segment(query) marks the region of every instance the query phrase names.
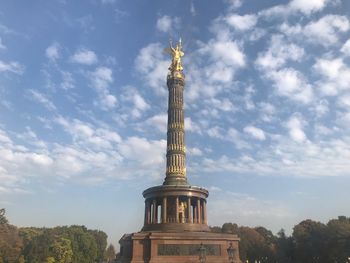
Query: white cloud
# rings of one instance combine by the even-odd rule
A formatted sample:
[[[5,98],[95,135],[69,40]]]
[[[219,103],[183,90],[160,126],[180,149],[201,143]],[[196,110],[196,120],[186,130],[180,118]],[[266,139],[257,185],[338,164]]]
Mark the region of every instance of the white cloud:
[[[271,122],[273,119],[276,112],[276,109],[274,105],[270,103],[265,102],[261,102],[260,104],[259,102],[259,111],[261,115],[261,119],[266,122]]]
[[[350,109],[350,95],[349,93],[344,95],[340,97],[339,96],[338,103],[339,105],[345,109]]]
[[[320,45],[327,46],[333,45],[339,42],[340,34],[348,31],[350,27],[349,20],[345,16],[335,15],[326,15],[316,21],[312,21],[304,26],[298,24],[294,26],[290,26],[284,23],[281,27],[281,31],[287,35],[297,37],[302,39],[306,39],[308,42],[315,43]]]
[[[194,16],[196,15],[196,9],[194,4],[193,1],[191,1],[190,10],[191,15]]]
[[[135,61],[135,66],[137,70],[141,73],[146,80],[148,85],[154,89],[156,93],[165,96],[167,93],[167,89],[165,88],[166,84],[166,78],[171,61],[170,59],[164,59],[163,51],[164,47],[159,43],[152,43],[147,46],[141,49]]]
[[[119,134],[109,129],[101,128],[95,128],[92,124],[81,121],[77,119],[70,120],[61,116],[55,119],[55,122],[63,127],[65,131],[69,133],[72,137],[75,143],[82,145],[87,145],[92,148],[99,149],[112,149],[114,144],[121,142],[121,138]]]
[[[52,44],[46,49],[45,53],[47,58],[53,61],[54,61],[60,57],[59,50],[60,46],[56,42]]]
[[[120,153],[126,158],[140,162],[141,166],[148,165],[146,166],[153,165],[158,165],[163,164],[164,160],[164,156],[166,148],[166,140],[154,141],[148,141],[147,139],[138,137],[130,137],[122,143],[119,147]]]
[[[229,5],[231,9],[235,9],[241,7],[243,3],[243,0],[226,0],[226,1]]]
[[[256,65],[263,70],[274,69],[284,66],[288,60],[295,61],[299,61],[303,58],[304,54],[304,49],[292,43],[287,43],[285,39],[284,39],[282,35],[273,35],[271,38],[270,45],[267,51],[259,53],[258,57],[255,62]]]
[[[310,14],[319,11],[323,10],[327,4],[331,2],[330,0],[310,0],[306,1],[302,0],[292,0],[289,4],[290,8],[293,10],[297,10],[305,14]]]
[[[228,40],[226,41],[219,41],[211,40],[208,44],[202,47],[199,51],[201,53],[205,54],[209,54],[212,60],[216,62],[218,61],[222,61],[225,65],[229,66],[244,67],[246,63],[245,60],[245,56],[243,52],[241,51],[236,42]]]
[[[108,89],[110,84],[114,81],[111,68],[106,67],[99,67],[94,71],[89,74],[92,85],[95,89],[97,92],[99,96],[99,100],[97,104],[99,105],[101,109],[106,110],[116,107],[117,103],[118,102],[116,97],[110,93],[109,89]]]
[[[348,39],[342,47],[341,49],[341,53],[342,51],[346,56],[350,56],[350,39]]]
[[[150,109],[150,106],[145,100],[142,96],[134,87],[128,86],[124,88],[127,90],[122,94],[122,98],[123,102],[127,103],[131,103],[132,105],[131,107],[127,109],[129,115],[130,113],[132,117],[137,118],[141,117],[143,113],[149,109]]]
[[[74,84],[74,80],[72,74],[70,72],[62,71],[61,70],[62,80],[62,81],[60,85],[62,89],[66,90],[71,89],[75,87]]]
[[[180,23],[180,19],[177,17],[172,18],[172,17],[165,15],[157,19],[156,28],[160,31],[166,33],[170,32],[173,30],[178,28]]]
[[[105,181],[112,177],[116,177],[120,179],[131,179],[140,176],[150,176],[157,178],[161,177],[164,164],[165,148],[166,144],[165,140],[150,140],[140,137],[130,137],[123,140],[119,134],[108,127],[101,127],[76,119],[72,119],[61,117],[55,118],[55,123],[62,127],[72,138],[73,142],[67,145],[56,143],[43,142],[37,136],[29,127],[25,133],[16,136],[25,142],[31,140],[30,144],[34,145],[38,148],[28,148],[14,142],[5,131],[0,129],[0,188],[6,188],[10,192],[14,192],[18,189],[25,187],[28,177],[43,177],[47,179],[51,175],[53,180],[76,180],[80,182],[87,182],[92,181],[96,182]]]
[[[265,132],[261,129],[254,126],[253,126],[249,125],[251,126],[247,126],[244,128],[244,132],[248,133],[250,135],[254,138],[262,141],[266,139],[265,134]]]
[[[207,44],[203,44],[198,51],[199,54],[205,57],[209,57],[209,62],[203,69],[205,73],[205,78],[212,83],[222,83],[227,84],[233,81],[234,75],[237,69],[245,67],[246,61],[245,54],[241,50],[238,45],[235,41],[227,40],[219,40],[211,39]]]
[[[11,72],[19,75],[23,74],[24,70],[24,67],[20,63],[13,61],[7,63],[1,60],[0,61],[0,72]]]
[[[294,14],[301,13],[309,16],[310,15],[316,12],[322,11],[330,2],[331,4],[331,0],[310,0],[306,1],[300,0],[291,0],[288,4],[284,5],[278,5],[264,10],[259,13],[259,14],[268,18],[270,17],[279,16],[286,16]]]
[[[217,126],[214,126],[207,129],[206,128],[206,133],[207,133],[209,137],[217,139],[224,141],[228,141],[232,143],[236,146],[237,149],[246,149],[250,148],[250,146],[247,142],[243,140],[241,135],[240,132],[235,129],[236,128],[231,127],[226,130],[221,127]]]
[[[29,93],[34,100],[40,103],[49,110],[51,111],[55,111],[57,109],[53,102],[48,99],[45,95],[36,90],[31,89],[30,88]]]
[[[301,143],[306,141],[307,139],[307,138],[303,130],[303,122],[304,122],[300,117],[294,116],[292,117],[291,117],[285,125],[289,130],[289,134],[292,139],[296,142]]]
[[[237,109],[229,99],[225,98],[221,99],[217,98],[210,98],[212,99],[205,100],[204,103],[209,105],[207,106],[211,109],[209,110],[217,109],[224,112],[233,112],[237,110]]]
[[[186,132],[201,133],[201,130],[199,125],[193,121],[192,121],[190,117],[186,117],[184,121],[185,123],[185,128]]]
[[[7,48],[6,47],[3,43],[1,37],[0,39],[0,50],[3,49],[3,50]]]
[[[98,60],[97,56],[94,51],[93,51],[86,49],[79,49],[81,50],[77,50],[75,54],[71,57],[71,60],[76,63],[82,64],[89,65],[95,64]]]
[[[312,102],[314,98],[313,90],[310,84],[307,83],[302,74],[298,71],[294,69],[290,68],[286,68],[276,71],[268,72],[267,77],[273,81],[273,84],[276,89],[278,94],[289,98],[293,100],[301,102],[306,104]]]
[[[191,148],[187,148],[187,152],[189,155],[196,156],[202,156],[203,154],[203,153],[199,148],[195,147]]]
[[[257,16],[255,15],[250,14],[245,15],[229,14],[225,19],[228,24],[236,29],[236,30],[243,31],[251,29],[256,25],[257,21]]]
[[[350,85],[350,69],[344,62],[342,58],[336,58],[332,59],[326,58],[317,59],[313,67],[316,73],[321,75],[322,79],[318,83],[319,88],[323,94],[329,96],[333,96],[338,94],[342,91],[349,89]]]
[[[146,125],[150,127],[150,129],[154,129],[155,128],[161,132],[161,133],[165,134],[167,130],[167,114],[165,114],[161,113],[153,116],[147,119],[144,123],[144,124],[141,124],[142,128],[144,125],[145,124]]]

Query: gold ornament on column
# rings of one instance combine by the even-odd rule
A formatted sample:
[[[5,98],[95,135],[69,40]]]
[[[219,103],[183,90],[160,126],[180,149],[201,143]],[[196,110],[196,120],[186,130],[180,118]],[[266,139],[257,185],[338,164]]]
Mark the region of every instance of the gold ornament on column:
[[[182,50],[182,44],[181,37],[175,47],[175,48],[173,47],[171,39],[169,42],[170,46],[170,47],[165,49],[164,51],[172,56],[172,62],[169,68],[169,69],[171,72],[178,71],[182,71],[183,69],[181,61],[181,57],[184,56],[184,52]]]

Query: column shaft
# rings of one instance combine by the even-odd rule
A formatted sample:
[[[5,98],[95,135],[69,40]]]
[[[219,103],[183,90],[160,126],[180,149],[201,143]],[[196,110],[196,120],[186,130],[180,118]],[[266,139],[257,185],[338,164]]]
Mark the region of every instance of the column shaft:
[[[197,200],[197,211],[198,223],[200,224],[202,220],[201,219],[201,202],[199,198]]]
[[[162,223],[166,223],[167,221],[167,197],[163,197],[162,210]]]
[[[153,224],[157,223],[157,203],[155,199],[153,201],[153,209],[152,222]]]
[[[187,214],[188,212],[187,219],[187,223],[192,223],[191,210],[191,199],[192,198],[188,197],[187,204]]]
[[[202,223],[207,224],[207,213],[206,202],[207,201],[203,200],[203,218],[204,222]]]
[[[175,201],[176,205],[175,203],[176,209],[176,218],[175,216],[176,220],[176,223],[179,223],[179,197],[176,197],[176,203]]]
[[[197,208],[195,204],[193,207],[193,217],[194,223],[198,223],[197,210]]]

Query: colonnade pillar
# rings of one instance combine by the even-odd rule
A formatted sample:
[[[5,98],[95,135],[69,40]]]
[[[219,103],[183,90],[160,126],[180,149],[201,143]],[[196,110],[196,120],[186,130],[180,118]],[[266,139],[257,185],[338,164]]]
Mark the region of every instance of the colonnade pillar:
[[[176,212],[175,211],[176,214],[176,219],[175,219],[177,224],[178,222],[179,224],[179,197],[176,197],[176,199],[175,203],[176,209],[175,208]]]
[[[162,223],[166,223],[167,221],[167,197],[163,197],[162,210],[161,208],[162,212]]]
[[[168,203],[169,198],[165,196],[162,199],[161,203],[157,202],[157,199],[149,199],[145,200],[145,207],[144,224],[148,224],[167,223],[168,221],[167,206],[175,206],[175,218],[171,218],[173,223],[180,223],[179,211],[180,209],[180,198],[177,196],[172,202]],[[184,217],[187,219],[182,222],[186,223],[190,223],[207,224],[207,213],[206,200],[202,200],[201,198],[197,198],[188,196],[187,199],[187,208],[184,212]],[[161,210],[159,211],[160,215],[160,219],[158,221],[158,205],[161,205]],[[193,206],[192,201],[194,201]],[[191,199],[195,198],[195,200]]]
[[[192,222],[191,209],[191,199],[192,198],[188,197],[187,202],[187,212],[188,216],[187,223],[192,223],[193,221]]]
[[[201,223],[201,203],[199,197],[197,200],[197,222],[200,223]]]
[[[149,200],[146,200],[145,203],[145,213],[144,224],[150,224],[151,218],[151,204]]]
[[[153,224],[157,222],[157,203],[155,199],[153,201],[153,209],[152,222]]]
[[[202,223],[207,224],[207,213],[206,202],[207,201],[203,200],[203,220],[204,222]]]

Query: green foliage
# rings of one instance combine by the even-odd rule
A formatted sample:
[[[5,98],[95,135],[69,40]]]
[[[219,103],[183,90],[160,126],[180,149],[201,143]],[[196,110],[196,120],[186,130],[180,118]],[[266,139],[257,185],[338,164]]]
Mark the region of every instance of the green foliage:
[[[106,250],[105,253],[105,260],[108,262],[110,262],[115,259],[116,255],[116,252],[114,247],[111,243]]]
[[[327,256],[327,244],[328,240],[327,233],[327,226],[319,222],[313,221],[308,219],[303,221],[294,227],[293,232],[293,237],[296,243],[295,256],[296,262],[328,262],[324,261]]]
[[[71,240],[72,244],[73,255],[72,260],[73,263],[94,263],[97,258],[97,245],[94,237],[88,231],[85,226],[70,226],[67,232],[67,237]]]
[[[95,238],[97,249],[97,262],[103,262],[104,260],[104,255],[106,250],[107,244],[107,234],[102,231],[96,230],[89,230],[89,233]]]
[[[343,263],[350,262],[348,258],[350,254],[350,218],[341,215],[338,219],[332,219],[326,225],[312,220],[305,220],[296,225],[293,230],[292,236],[287,236],[282,228],[275,236],[270,230],[263,227],[249,228],[251,227],[239,227],[235,224],[231,223],[224,223],[220,231],[226,233],[231,233],[238,234],[241,240],[239,245],[240,255],[242,262],[250,261],[248,262],[273,263],[327,263],[334,262]],[[212,232],[219,232],[221,227],[211,227]]]
[[[224,223],[222,227],[222,232],[225,233],[238,234],[238,225],[236,224],[228,223]]]
[[[61,237],[54,241],[54,242],[51,247],[51,250],[54,255],[54,258],[58,259],[54,262],[63,263],[68,263],[72,262],[73,253],[72,249],[71,242],[69,239],[62,237]]]
[[[8,222],[7,217],[6,219],[5,214],[6,212],[4,208],[3,208],[1,209],[0,210],[0,225],[5,224],[9,223]]]
[[[24,243],[23,254],[26,262],[35,263],[40,263],[54,260],[55,263],[88,263],[103,262],[103,259],[107,242],[107,236],[104,232],[95,230],[89,230],[84,226],[73,226],[65,227],[45,228],[24,228],[20,229],[20,235]]]

